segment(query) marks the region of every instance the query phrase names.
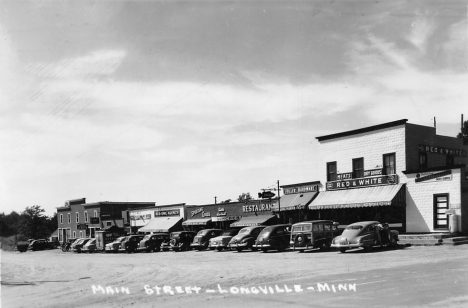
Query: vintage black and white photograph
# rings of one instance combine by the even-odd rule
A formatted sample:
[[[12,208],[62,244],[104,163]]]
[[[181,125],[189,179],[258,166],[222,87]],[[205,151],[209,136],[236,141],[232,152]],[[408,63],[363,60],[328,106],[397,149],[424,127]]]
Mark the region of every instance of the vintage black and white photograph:
[[[255,1],[195,0],[178,1],[142,0],[0,0],[0,219],[1,307],[363,307],[468,307],[468,1],[378,0]]]

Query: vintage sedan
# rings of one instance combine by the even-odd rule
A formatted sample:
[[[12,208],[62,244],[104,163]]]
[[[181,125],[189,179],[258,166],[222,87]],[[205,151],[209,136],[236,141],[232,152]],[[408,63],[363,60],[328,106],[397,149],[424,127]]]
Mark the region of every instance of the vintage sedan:
[[[105,245],[105,252],[108,253],[115,253],[119,251],[121,244],[121,243],[125,241],[126,237],[126,236],[118,237],[118,238],[112,242]]]
[[[152,234],[147,234],[139,243],[137,250],[140,251],[152,252],[157,252],[161,250],[161,244],[169,239],[169,234],[165,233],[156,233]]]
[[[259,234],[266,226],[248,226],[250,227],[245,227],[240,230],[238,234],[231,239],[228,245],[228,248],[237,250],[239,252],[246,249],[250,249],[255,252],[257,249],[252,247]]]
[[[254,245],[251,247],[262,250],[263,252],[267,252],[268,250],[272,250],[285,251],[289,247],[291,224],[282,224],[278,225],[269,226],[262,230],[256,240]]]
[[[192,243],[195,236],[196,236],[196,232],[188,231],[181,231],[179,232],[172,232],[170,235],[170,241],[167,243],[160,244],[163,246],[163,245],[167,246],[168,251],[169,250],[173,250],[174,252],[183,251],[187,251],[192,249],[191,244]]]
[[[219,236],[210,239],[208,247],[213,250],[216,249],[217,251],[221,251],[224,249],[228,248],[228,245],[233,236],[237,235],[238,234],[240,229],[232,229],[225,231]]]
[[[220,235],[223,231],[224,230],[218,229],[204,229],[200,231],[199,231],[195,237],[191,245],[191,248],[196,249],[200,251],[208,248],[209,242],[210,239]]]
[[[89,252],[87,253],[91,253],[96,252],[96,239],[92,239],[89,241],[83,246],[82,251],[84,253]]]
[[[81,253],[82,251],[83,246],[89,241],[92,240],[89,238],[82,238],[76,242],[73,243],[71,248],[74,252]]]
[[[130,253],[136,252],[138,247],[139,242],[144,238],[144,235],[130,235],[125,238],[125,239],[121,244],[119,250],[119,252],[123,252]]]
[[[358,222],[348,225],[340,236],[334,237],[331,247],[338,248],[343,254],[346,250],[360,248],[369,249],[374,246],[387,247],[396,247],[398,240],[399,231],[389,230],[387,224],[382,224],[377,221],[365,221],[363,222]]]
[[[300,252],[302,252],[308,249],[319,248],[322,250],[327,250],[331,245],[332,240],[341,233],[337,228],[338,223],[330,220],[316,220],[312,221],[306,221],[294,224],[292,227],[290,243],[291,248]]]
[[[29,250],[35,251],[38,250],[52,249],[55,248],[54,245],[55,244],[50,242],[46,239],[38,239],[36,240],[27,240],[30,241],[27,248]]]

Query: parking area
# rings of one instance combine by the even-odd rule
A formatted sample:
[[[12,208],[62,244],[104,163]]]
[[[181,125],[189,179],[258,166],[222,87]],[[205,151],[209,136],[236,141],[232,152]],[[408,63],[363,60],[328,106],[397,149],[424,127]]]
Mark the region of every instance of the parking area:
[[[14,252],[2,252],[2,304],[6,307],[94,306],[117,307],[139,306],[178,307],[186,305],[212,307],[221,305],[235,307],[246,304],[261,307],[307,306],[322,307],[351,306],[424,306],[428,305],[462,307],[468,303],[468,245],[453,246],[401,247],[395,249],[383,250],[379,249],[350,251],[343,254],[333,250],[324,252],[318,250],[302,253],[292,251],[264,253],[260,252],[206,251],[107,254],[103,253],[91,254],[64,252],[58,249],[24,253]]]

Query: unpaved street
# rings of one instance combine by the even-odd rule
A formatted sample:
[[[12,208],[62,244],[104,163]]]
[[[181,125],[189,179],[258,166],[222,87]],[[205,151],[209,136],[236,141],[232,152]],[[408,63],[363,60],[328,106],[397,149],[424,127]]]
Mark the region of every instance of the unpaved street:
[[[2,252],[2,307],[86,307],[90,306],[111,307],[127,307],[133,305],[139,307],[201,307],[237,307],[241,306],[270,307],[298,306],[303,307],[376,307],[403,306],[466,307],[468,303],[468,244],[454,247],[441,246],[400,248],[395,250],[382,251],[377,249],[370,252],[352,251],[344,254],[334,251],[325,252],[315,251],[301,254],[291,251],[281,253],[196,251],[176,253],[170,252],[127,254],[88,254],[64,253],[58,250],[21,253],[15,252]]]

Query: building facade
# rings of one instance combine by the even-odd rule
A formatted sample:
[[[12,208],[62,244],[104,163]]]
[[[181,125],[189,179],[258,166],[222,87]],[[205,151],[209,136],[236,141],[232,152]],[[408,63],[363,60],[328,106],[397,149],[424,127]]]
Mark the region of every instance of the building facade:
[[[151,221],[153,225],[157,219],[167,217],[179,217],[182,221],[185,217],[185,203],[178,203],[180,204],[162,205],[155,205],[145,208],[141,208],[129,210],[130,225],[128,229],[128,233],[134,234],[139,232],[138,230],[143,227],[148,225]]]
[[[468,147],[463,145],[462,139],[437,135],[435,128],[407,123],[405,119],[356,130],[318,137],[320,145],[320,181],[325,184],[319,195],[310,205],[311,216],[315,218],[334,219],[344,224],[362,220],[376,220],[389,223],[393,227],[409,233],[448,232],[453,231],[468,234],[468,182],[466,176],[467,153]],[[449,216],[453,212],[453,223],[455,230],[449,230]]]
[[[123,231],[125,227],[131,225],[128,210],[143,207],[154,206],[155,202],[109,202],[109,201],[90,203],[86,203],[86,198],[65,201],[65,206],[57,208],[58,230],[59,241],[63,242],[69,239],[82,238],[94,238],[96,231],[114,229],[120,229]]]

